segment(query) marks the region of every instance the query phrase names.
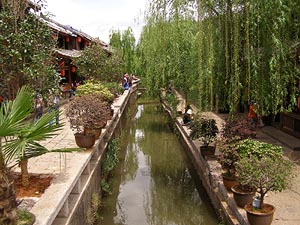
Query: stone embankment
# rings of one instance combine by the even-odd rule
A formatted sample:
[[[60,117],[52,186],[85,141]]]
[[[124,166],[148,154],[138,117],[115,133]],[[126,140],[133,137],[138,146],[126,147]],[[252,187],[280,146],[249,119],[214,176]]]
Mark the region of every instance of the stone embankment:
[[[221,167],[216,157],[207,158],[203,158],[199,151],[199,147],[201,144],[199,140],[193,141],[189,138],[189,133],[190,131],[187,126],[182,126],[182,115],[173,115],[169,107],[163,102],[163,106],[175,122],[175,126],[180,135],[182,142],[186,146],[186,151],[191,160],[204,187],[215,209],[224,219],[228,224],[235,225],[249,225],[246,216],[245,210],[236,206],[231,192],[227,190],[223,184]],[[300,214],[299,210],[300,204],[300,176],[295,176],[290,187],[286,190],[280,193],[271,193],[266,197],[265,201],[275,206],[276,209],[273,220],[272,225],[293,225],[300,224]],[[257,139],[266,142],[282,146],[284,150],[284,154],[292,160],[297,162],[294,167],[294,173],[299,175],[300,169],[299,163],[300,153],[292,150],[300,146],[300,140],[285,133],[276,128],[268,126],[256,130],[257,134]],[[177,111],[179,113],[184,111],[185,101],[179,93],[175,92],[175,94],[179,100]],[[206,115],[216,119],[218,126],[221,127],[224,122],[224,115],[221,116],[211,112]],[[196,107],[192,106],[194,112],[198,111]],[[215,154],[219,154],[218,149],[217,149]]]
[[[29,173],[43,175],[47,176],[50,175],[54,177],[51,184],[45,192],[40,198],[24,198],[21,207],[25,205],[36,217],[35,225],[79,225],[86,224],[88,214],[91,207],[91,201],[93,193],[101,194],[101,161],[104,157],[108,143],[121,128],[121,120],[125,115],[127,106],[130,99],[136,92],[139,82],[137,80],[130,89],[126,91],[112,103],[112,107],[114,110],[114,114],[111,120],[109,120],[106,126],[102,131],[101,135],[92,148],[81,152],[65,153],[49,153],[29,160]],[[63,112],[61,120],[66,124],[62,130],[54,137],[47,140],[42,143],[49,149],[77,147],[75,141],[73,132]],[[60,107],[64,112],[64,105]],[[18,168],[15,172],[19,172]]]

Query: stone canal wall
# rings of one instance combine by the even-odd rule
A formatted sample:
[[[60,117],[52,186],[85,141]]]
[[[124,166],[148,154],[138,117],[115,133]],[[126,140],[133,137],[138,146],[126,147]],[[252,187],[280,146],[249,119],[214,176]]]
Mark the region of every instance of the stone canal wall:
[[[220,165],[218,162],[216,157],[208,158],[206,159],[200,154],[199,147],[201,143],[198,141],[192,141],[189,136],[189,131],[186,126],[181,126],[182,119],[173,115],[172,111],[166,103],[167,102],[162,101],[162,105],[169,115],[174,123],[175,128],[178,133],[182,143],[185,148],[186,153],[189,157],[194,167],[197,172],[198,177],[206,191],[216,212],[227,224],[234,225],[249,225],[249,224],[246,218],[246,214],[244,210],[237,208],[233,198],[232,193],[228,192],[226,188],[223,184],[222,177],[221,178],[222,170]],[[221,123],[220,118],[215,118],[217,122]],[[211,113],[212,117],[217,117],[215,114]]]
[[[31,172],[38,173],[48,173],[43,170],[51,171],[54,176],[52,183],[41,197],[39,198],[30,211],[37,217],[34,225],[81,225],[88,224],[88,219],[91,218],[91,207],[93,194],[101,195],[101,163],[105,156],[109,141],[118,136],[121,131],[123,121],[125,118],[128,105],[130,105],[130,100],[136,97],[139,81],[136,81],[130,89],[124,91],[124,93],[113,102],[112,107],[114,110],[114,114],[111,120],[107,121],[107,125],[102,131],[100,136],[93,148],[84,151],[72,153],[67,153],[63,156],[52,153],[37,159],[36,162],[31,162]],[[66,125],[59,135],[48,141],[47,145],[56,146],[63,148],[62,146],[71,147],[76,147],[73,133],[68,126],[66,121]],[[58,172],[53,172],[58,163],[64,164],[64,168],[59,168]]]
[[[138,85],[136,84],[129,90],[124,92],[124,93],[118,100],[113,103],[114,113],[113,118],[108,122],[106,128],[102,129],[102,133],[99,139],[96,144],[95,150],[91,152],[91,156],[89,161],[86,166],[85,172],[81,174],[78,181],[83,190],[78,190],[78,197],[76,201],[75,205],[73,209],[70,213],[66,222],[65,225],[78,225],[87,224],[87,220],[89,215],[91,211],[91,200],[94,193],[101,195],[101,162],[106,154],[107,146],[110,140],[117,136],[121,132],[122,126],[122,121],[126,114],[127,108],[131,97],[136,94],[136,92]]]

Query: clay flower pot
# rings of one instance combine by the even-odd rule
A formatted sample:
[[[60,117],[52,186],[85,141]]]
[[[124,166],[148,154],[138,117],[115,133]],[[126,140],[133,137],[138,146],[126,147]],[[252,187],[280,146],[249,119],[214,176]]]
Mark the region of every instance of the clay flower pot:
[[[254,208],[251,203],[249,203],[244,206],[244,208],[247,213],[247,218],[250,225],[270,225],[272,222],[275,209],[275,207],[269,204],[264,203],[261,209]]]
[[[79,147],[84,148],[91,148],[95,143],[95,135],[93,134],[88,134],[76,133],[75,135],[74,133],[76,143]]]
[[[254,196],[256,191],[252,190],[251,189],[247,190],[241,188],[240,185],[235,185],[231,187],[231,190],[233,194],[234,199],[237,205],[238,206],[242,208],[247,204],[252,202]]]
[[[239,184],[236,176],[230,176],[229,174],[225,173],[222,174],[223,182],[224,185],[228,191],[231,191],[231,187],[235,185],[238,185]]]

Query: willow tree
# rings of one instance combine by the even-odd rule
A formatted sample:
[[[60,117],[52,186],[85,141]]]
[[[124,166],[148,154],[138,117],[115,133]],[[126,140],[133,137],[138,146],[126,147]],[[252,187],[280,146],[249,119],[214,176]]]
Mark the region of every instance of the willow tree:
[[[113,53],[119,55],[122,59],[124,63],[122,69],[123,73],[128,73],[133,74],[131,73],[136,73],[135,65],[137,64],[136,59],[136,48],[135,39],[132,28],[128,27],[127,29],[122,32],[119,30],[112,30],[110,34],[110,45],[113,49]]]
[[[185,1],[181,0],[167,1],[153,0],[146,15],[146,25],[143,30],[139,46],[139,55],[146,86],[153,90],[166,86],[169,80],[174,80],[175,87],[184,89],[198,98],[194,102],[198,103],[201,109],[212,110],[229,111],[232,116],[243,109],[253,99],[257,104],[257,112],[260,116],[278,113],[283,110],[296,108],[299,73],[299,32],[299,12],[300,2],[291,0],[262,1],[258,0],[219,0],[215,1],[205,0]]]
[[[183,0],[169,1],[152,1],[146,15],[147,24],[143,29],[138,47],[139,51],[139,59],[141,60],[142,72],[142,78],[149,90],[158,91],[160,87],[167,87],[169,83],[172,79],[176,88],[184,90],[184,91],[191,87],[191,83],[196,80],[197,56],[197,49],[194,47],[198,44],[195,35],[197,32],[197,24],[195,18],[195,7],[192,3],[192,1],[181,1]]]

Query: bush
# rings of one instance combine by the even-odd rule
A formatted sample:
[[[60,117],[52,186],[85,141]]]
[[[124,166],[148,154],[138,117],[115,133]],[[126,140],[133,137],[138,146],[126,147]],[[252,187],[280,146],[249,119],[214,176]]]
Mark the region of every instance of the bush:
[[[103,124],[106,124],[107,120],[111,118],[111,109],[109,104],[99,97],[99,95],[87,94],[88,95],[76,96],[74,97],[66,109],[66,115],[69,119],[72,129],[77,130],[77,132],[83,132],[85,128],[95,128],[103,126]]]
[[[283,154],[282,147],[275,145],[274,145],[251,139],[247,139],[240,141],[237,146],[237,149],[239,154],[241,158],[253,156],[255,156],[259,158],[261,158],[264,156],[273,157],[280,156]]]
[[[103,83],[104,86],[116,97],[123,94],[124,90],[124,87],[123,87],[119,84],[115,82],[111,82],[107,83]]]
[[[229,139],[239,137],[239,139],[254,138],[256,137],[256,132],[250,129],[249,123],[248,122],[246,118],[239,117],[235,117],[235,118],[226,121],[222,129],[222,136]]]
[[[267,155],[262,155],[260,158],[256,155],[251,155],[253,156],[243,158],[238,162],[236,167],[239,178],[240,183],[243,185],[248,185],[255,188],[259,194],[259,198],[261,199],[260,206],[259,208],[261,209],[263,204],[265,195],[269,191],[281,191],[286,189],[291,177],[291,171],[292,165],[290,161],[286,159],[280,154],[276,154],[271,157]]]
[[[102,84],[98,81],[86,81],[85,84],[81,85],[78,86],[76,90],[76,95],[80,96],[85,95],[89,95],[93,94],[94,95],[98,95],[105,101],[112,103],[114,96],[105,85]]]
[[[188,127],[191,129],[190,136],[193,140],[200,138],[203,142],[204,145],[207,146],[215,139],[219,131],[217,126],[216,124],[216,120],[214,119],[210,119],[194,117],[196,118],[192,121],[190,126]]]

